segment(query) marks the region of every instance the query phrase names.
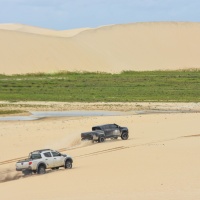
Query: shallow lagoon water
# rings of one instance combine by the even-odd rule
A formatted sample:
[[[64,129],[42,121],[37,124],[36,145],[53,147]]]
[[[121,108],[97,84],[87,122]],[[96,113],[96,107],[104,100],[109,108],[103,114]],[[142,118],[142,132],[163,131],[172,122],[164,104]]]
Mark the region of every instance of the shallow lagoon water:
[[[37,120],[50,117],[72,117],[95,116],[117,116],[124,115],[124,112],[110,111],[79,111],[75,110],[77,111],[39,111],[29,112],[33,115],[27,116],[16,116],[0,117],[0,121],[28,121]]]
[[[113,116],[132,115],[136,115],[155,114],[159,114],[181,113],[192,113],[197,112],[199,111],[177,110],[146,110],[130,111],[126,112],[114,111],[89,111],[76,110],[72,111],[39,111],[29,112],[32,114],[29,116],[14,116],[0,117],[0,121],[31,121],[36,120],[53,117],[81,117],[88,116],[86,117],[99,116]]]

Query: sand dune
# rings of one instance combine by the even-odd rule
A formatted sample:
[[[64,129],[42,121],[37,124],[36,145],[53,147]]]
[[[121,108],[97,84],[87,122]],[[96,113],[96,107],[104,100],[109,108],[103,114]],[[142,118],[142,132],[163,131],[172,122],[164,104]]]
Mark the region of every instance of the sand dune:
[[[164,70],[169,69],[174,70],[179,69],[200,68],[200,61],[198,53],[200,50],[200,23],[184,23],[166,22],[164,23],[141,23],[107,26],[94,29],[83,29],[67,31],[57,31],[21,25],[0,25],[0,73],[11,74],[20,73],[43,72],[53,72],[62,70],[71,71],[102,71],[116,73],[125,70]]]
[[[164,200],[168,199],[185,200],[191,199],[198,200],[200,195],[199,185],[200,183],[199,175],[200,162],[197,155],[200,149],[199,124],[200,113],[180,114],[157,114],[102,117],[85,117],[73,119],[67,118],[62,118],[36,121],[22,122],[18,121],[14,122],[0,122],[1,127],[0,140],[0,151],[6,153],[0,154],[0,181],[9,181],[0,183],[0,195],[1,199],[28,199],[33,200],[38,199],[42,200],[46,199],[97,200],[105,199],[128,200],[136,199],[143,200]],[[74,168],[71,170],[60,170],[43,175],[35,175],[25,178],[15,172],[15,162],[7,162],[11,159],[25,156],[31,151],[35,149],[46,148],[68,148],[73,146],[75,148],[64,152],[74,157]],[[108,140],[104,143],[98,144],[88,143],[81,146],[80,137],[80,132],[89,130],[92,125],[114,122],[129,127],[130,133],[130,138],[126,142],[119,139],[115,141]]]
[[[90,29],[88,28],[83,28],[68,30],[59,31],[48,29],[37,27],[31,26],[20,24],[0,24],[0,30],[8,30],[20,32],[33,34],[42,35],[50,36],[65,37],[71,37],[76,35],[83,31]]]

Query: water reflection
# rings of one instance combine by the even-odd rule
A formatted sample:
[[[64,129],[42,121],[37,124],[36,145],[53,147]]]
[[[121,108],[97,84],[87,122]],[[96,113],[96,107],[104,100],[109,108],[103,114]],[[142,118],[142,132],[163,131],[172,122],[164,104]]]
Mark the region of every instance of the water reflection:
[[[29,116],[14,116],[0,117],[0,121],[27,121],[38,120],[43,118],[54,117],[74,117],[91,116],[116,116],[123,115],[123,112],[107,111],[35,111],[33,112],[29,112],[32,114]]]

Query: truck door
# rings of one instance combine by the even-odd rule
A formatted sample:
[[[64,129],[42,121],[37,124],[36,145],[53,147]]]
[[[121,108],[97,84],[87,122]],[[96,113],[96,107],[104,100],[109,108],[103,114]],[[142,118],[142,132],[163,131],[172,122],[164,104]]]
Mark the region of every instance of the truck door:
[[[50,152],[52,153],[54,162],[54,167],[59,167],[64,165],[64,161],[63,158],[59,152],[54,151]]]
[[[47,168],[52,168],[54,164],[54,161],[51,153],[49,152],[45,152],[44,154],[43,152],[44,158],[45,156],[44,160],[46,164]]]
[[[112,138],[112,137],[117,135],[118,137],[119,133],[119,130],[115,125],[111,124],[109,125],[105,125],[104,127],[104,131],[107,139],[108,138]]]
[[[108,126],[110,126],[110,133],[111,137],[119,137],[120,136],[120,132],[119,128],[116,124],[112,124]]]
[[[110,132],[110,128],[109,125],[104,125],[102,128],[105,134],[106,138],[109,138],[111,134]]]

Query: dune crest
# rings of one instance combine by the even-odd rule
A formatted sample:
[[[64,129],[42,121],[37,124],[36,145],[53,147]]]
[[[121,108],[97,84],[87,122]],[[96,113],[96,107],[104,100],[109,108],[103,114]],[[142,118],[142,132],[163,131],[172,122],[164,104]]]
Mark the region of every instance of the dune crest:
[[[19,32],[32,34],[43,35],[49,36],[62,37],[71,37],[76,35],[83,31],[90,29],[88,28],[81,28],[69,30],[63,30],[59,31],[57,30],[49,29],[38,27],[31,26],[20,24],[0,24],[0,30],[7,30]]]
[[[54,72],[62,70],[71,71],[101,71],[105,72],[118,73],[124,70],[174,70],[181,69],[200,68],[200,61],[198,53],[200,50],[200,23],[178,22],[157,22],[153,23],[139,23],[115,25],[106,26],[93,29],[81,29],[65,31],[58,31],[20,25],[0,25],[0,53],[1,57],[0,62],[0,73],[10,74],[23,73],[46,72]]]

